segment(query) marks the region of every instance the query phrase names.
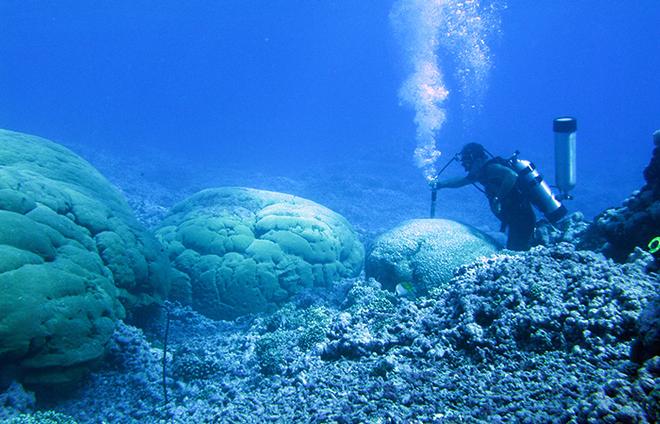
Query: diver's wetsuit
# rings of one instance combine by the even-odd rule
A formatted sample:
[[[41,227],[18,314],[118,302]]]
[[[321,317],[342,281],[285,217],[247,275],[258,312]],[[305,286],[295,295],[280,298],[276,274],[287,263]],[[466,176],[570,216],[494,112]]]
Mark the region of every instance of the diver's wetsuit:
[[[533,208],[530,201],[519,188],[517,181],[513,188],[507,193],[500,197],[501,209],[499,212],[493,210],[493,212],[500,220],[504,226],[508,227],[507,249],[519,251],[528,250],[530,247],[535,226],[536,218]],[[499,164],[504,166],[505,160],[501,158],[496,157],[487,162],[475,175],[469,173],[468,178],[474,182],[479,183],[484,187],[484,191],[492,207],[494,195],[502,182],[501,179],[496,177],[493,172],[489,172],[490,165],[495,164]]]

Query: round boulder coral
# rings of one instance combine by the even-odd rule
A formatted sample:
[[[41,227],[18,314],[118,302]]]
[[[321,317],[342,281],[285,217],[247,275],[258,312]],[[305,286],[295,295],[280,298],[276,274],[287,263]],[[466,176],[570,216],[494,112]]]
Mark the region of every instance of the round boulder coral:
[[[155,238],[141,229],[119,192],[86,162],[62,146],[40,138],[0,129],[0,277],[0,362],[18,371],[26,382],[49,383],[66,382],[76,379],[89,363],[103,355],[104,346],[114,329],[115,321],[125,314],[125,310],[164,298],[166,294],[165,276],[169,265]]]
[[[213,319],[230,319],[244,314],[272,310],[302,288],[327,285],[340,278],[355,276],[361,271],[364,257],[364,249],[351,226],[342,216],[316,203],[293,195],[245,188],[229,188],[206,189],[175,206],[155,233],[166,248],[177,275],[173,284],[172,298],[192,306],[198,311]]]
[[[455,269],[482,256],[490,256],[498,250],[495,241],[475,228],[454,221],[442,219],[418,219],[407,221],[378,238],[367,258],[365,268],[367,277],[373,277],[389,290],[394,290],[399,284],[408,292],[424,294],[433,288],[441,286],[452,278]]]

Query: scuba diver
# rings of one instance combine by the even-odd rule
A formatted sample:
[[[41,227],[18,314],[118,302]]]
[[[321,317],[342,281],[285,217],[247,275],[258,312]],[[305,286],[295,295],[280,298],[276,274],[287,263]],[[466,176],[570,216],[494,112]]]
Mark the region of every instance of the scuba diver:
[[[499,157],[494,157],[479,143],[468,143],[454,159],[458,159],[468,174],[463,177],[440,179],[436,178],[429,183],[433,191],[443,188],[458,188],[473,184],[487,196],[491,210],[502,223],[501,231],[508,229],[506,249],[521,251],[530,249],[536,222],[536,216],[532,206],[538,207],[553,224],[566,215],[567,210],[552,194],[551,190],[531,163],[517,158],[518,151],[509,160]]]

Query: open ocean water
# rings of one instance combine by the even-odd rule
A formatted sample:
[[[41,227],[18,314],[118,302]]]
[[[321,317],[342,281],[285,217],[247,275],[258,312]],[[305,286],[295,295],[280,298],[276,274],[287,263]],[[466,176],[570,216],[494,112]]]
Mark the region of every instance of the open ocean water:
[[[417,190],[410,216],[420,216],[426,187],[413,155],[416,144],[415,106],[400,97],[401,87],[423,60],[419,53],[429,41],[439,44],[428,60],[434,62],[443,79],[435,84],[447,90],[448,97],[435,105],[444,111],[445,121],[434,129],[435,149],[444,155],[437,160],[440,165],[468,142],[480,142],[496,154],[507,156],[515,150],[535,162],[548,181],[553,182],[552,119],[566,114],[578,118],[578,181],[570,207],[592,216],[605,207],[617,204],[641,183],[641,169],[647,163],[652,132],[658,127],[660,81],[657,77],[660,4],[652,0],[623,3],[611,1],[480,1],[393,2],[215,1],[120,1],[107,3],[3,0],[0,4],[0,117],[3,128],[34,134],[68,145],[139,161],[145,152],[155,152],[166,160],[161,173],[185,157],[189,173],[215,168],[220,179],[225,168],[285,177],[326,172],[337,162],[360,167],[363,160],[374,164],[366,173],[394,188],[398,180],[409,178],[408,188]],[[423,8],[436,4],[466,5],[463,11],[453,11],[454,34],[431,34],[435,31],[452,31],[439,17],[434,23],[433,11],[401,11],[408,16],[393,22],[396,8]],[[329,182],[313,198],[323,203],[325,193],[341,193],[346,184]],[[462,206],[451,202],[446,209],[458,209]],[[144,156],[145,168],[155,159]],[[446,172],[463,172],[458,166]]]

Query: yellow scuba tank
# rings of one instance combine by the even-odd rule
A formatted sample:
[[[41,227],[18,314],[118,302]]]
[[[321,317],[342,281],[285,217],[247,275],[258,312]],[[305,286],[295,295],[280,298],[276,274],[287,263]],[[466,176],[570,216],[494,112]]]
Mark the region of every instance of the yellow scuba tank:
[[[557,222],[567,214],[567,210],[552,192],[550,188],[536,168],[534,164],[526,160],[519,159],[517,150],[507,161],[509,166],[518,174],[518,179],[517,183],[522,192],[527,195],[532,204],[552,223]]]

